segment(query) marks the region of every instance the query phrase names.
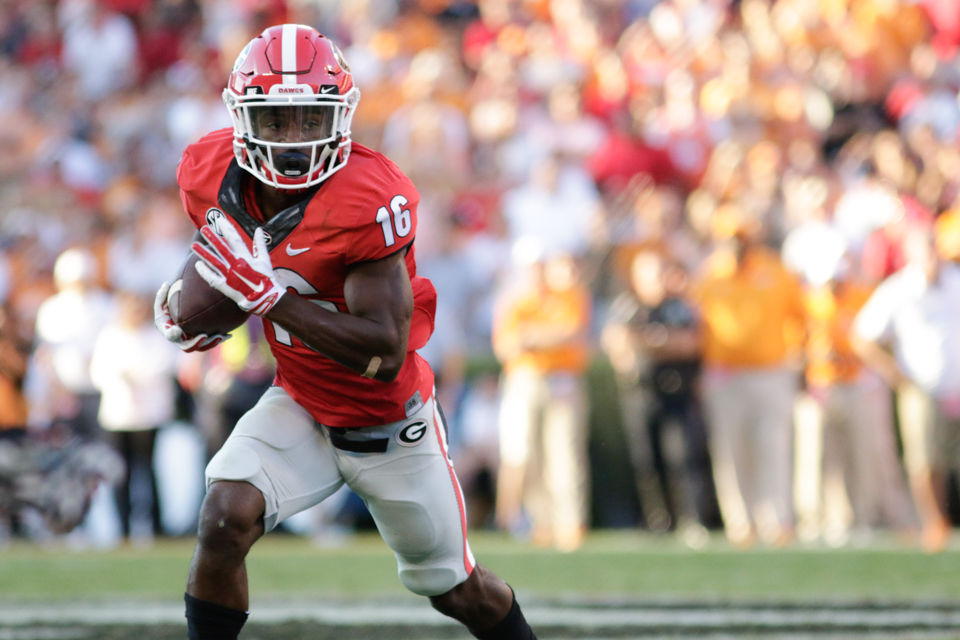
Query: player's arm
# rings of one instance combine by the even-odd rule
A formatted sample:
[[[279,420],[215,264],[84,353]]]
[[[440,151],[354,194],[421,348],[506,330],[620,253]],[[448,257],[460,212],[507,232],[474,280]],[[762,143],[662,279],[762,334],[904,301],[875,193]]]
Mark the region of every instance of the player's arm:
[[[262,228],[255,231],[252,248],[248,248],[232,225],[225,225],[222,238],[206,225],[200,231],[207,244],[194,242],[191,248],[201,259],[196,264],[197,271],[208,284],[232,299],[243,309],[269,319],[324,355],[365,376],[384,381],[394,380],[405,360],[413,303],[411,287],[402,250],[382,259],[353,265],[345,279],[344,294],[349,313],[335,313],[322,308],[280,285],[274,274]]]
[[[400,371],[407,353],[409,332],[413,308],[413,296],[404,258],[405,251],[400,251],[380,260],[361,263],[352,267],[346,276],[344,294],[349,313],[337,313],[321,308],[293,292],[284,295],[266,316],[319,352],[357,372],[384,381],[393,380]]]

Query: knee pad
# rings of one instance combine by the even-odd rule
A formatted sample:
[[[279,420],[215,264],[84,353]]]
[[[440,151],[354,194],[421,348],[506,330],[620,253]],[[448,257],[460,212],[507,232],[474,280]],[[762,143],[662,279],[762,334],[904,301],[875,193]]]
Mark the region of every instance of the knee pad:
[[[232,438],[215,454],[206,467],[205,476],[205,484],[209,488],[212,483],[218,480],[248,482],[259,490],[264,498],[265,504],[264,519],[265,531],[271,531],[278,523],[278,502],[266,473],[263,471],[259,455],[253,448],[243,443],[242,438]]]
[[[371,511],[377,521],[384,540],[394,552],[398,563],[398,575],[406,588],[416,594],[426,596],[438,595],[446,592],[463,580],[449,565],[457,560],[460,552],[457,548],[445,550],[449,546],[440,536],[434,516],[421,505],[415,502],[395,500],[378,500],[372,506]]]
[[[205,473],[207,487],[215,480],[250,481],[260,473],[261,465],[259,456],[253,449],[237,441],[233,441],[216,453],[207,465]]]
[[[420,596],[438,596],[449,591],[462,581],[462,577],[458,575],[456,571],[446,568],[427,568],[411,567],[400,569],[399,577],[404,586],[410,591]]]

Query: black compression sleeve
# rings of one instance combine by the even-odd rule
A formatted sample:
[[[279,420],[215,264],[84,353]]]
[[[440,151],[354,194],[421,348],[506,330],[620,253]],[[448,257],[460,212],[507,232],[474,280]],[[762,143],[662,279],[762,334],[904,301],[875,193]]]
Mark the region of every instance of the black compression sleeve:
[[[213,603],[201,600],[185,593],[185,614],[187,619],[189,640],[236,640],[248,616],[246,612],[236,610]]]

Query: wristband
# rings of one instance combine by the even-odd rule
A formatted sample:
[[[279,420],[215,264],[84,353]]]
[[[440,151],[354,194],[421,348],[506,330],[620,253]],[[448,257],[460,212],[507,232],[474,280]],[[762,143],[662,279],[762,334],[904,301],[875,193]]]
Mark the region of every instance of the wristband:
[[[381,357],[377,356],[373,356],[370,360],[365,371],[362,374],[363,376],[371,379],[375,376],[379,369],[382,362]]]

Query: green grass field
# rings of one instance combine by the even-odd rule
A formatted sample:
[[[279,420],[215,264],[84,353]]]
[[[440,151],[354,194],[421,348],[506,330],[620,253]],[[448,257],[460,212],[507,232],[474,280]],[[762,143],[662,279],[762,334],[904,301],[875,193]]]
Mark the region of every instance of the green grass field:
[[[942,554],[928,555],[888,540],[855,549],[809,548],[734,550],[716,535],[701,550],[692,550],[673,537],[657,537],[634,531],[594,532],[581,550],[570,554],[539,550],[500,534],[476,533],[471,536],[477,559],[509,581],[530,608],[542,639],[682,638],[858,638],[937,639],[960,638],[960,613],[953,613],[960,596],[960,550],[955,543]],[[0,550],[0,638],[15,640],[102,640],[106,639],[171,640],[185,637],[181,601],[193,540],[162,540],[145,549],[128,547],[99,551],[16,543]],[[253,640],[321,640],[328,638],[431,640],[468,637],[464,631],[433,614],[424,600],[406,592],[399,583],[392,556],[377,535],[359,534],[338,548],[321,548],[304,538],[272,534],[254,546],[248,561],[254,615],[241,638]],[[324,606],[326,621],[276,617],[292,603],[300,603],[301,612]],[[21,617],[32,606],[40,611],[70,609],[77,619],[43,618],[44,624]],[[338,623],[338,608],[359,607],[354,617],[373,616],[378,620],[365,627],[362,619]],[[412,611],[417,615],[390,625],[383,619],[394,611]],[[93,613],[99,610],[121,611],[123,620],[96,620]]]
[[[470,537],[477,560],[501,575],[519,590],[545,598],[583,594],[608,596],[802,600],[814,598],[869,599],[903,598],[941,600],[960,599],[960,550],[954,547],[934,556],[886,542],[859,549],[810,548],[733,550],[716,536],[701,550],[691,550],[672,537],[655,537],[631,531],[594,533],[581,550],[570,554],[537,549],[499,534],[475,533]],[[180,597],[193,545],[192,539],[161,540],[148,548],[125,547],[102,551],[16,543],[0,551],[0,600],[35,599],[51,600],[115,596],[155,598]],[[252,593],[273,596],[296,594],[375,596],[404,594],[391,553],[375,534],[358,534],[341,548],[320,548],[304,537],[271,535],[257,543],[248,559]]]

